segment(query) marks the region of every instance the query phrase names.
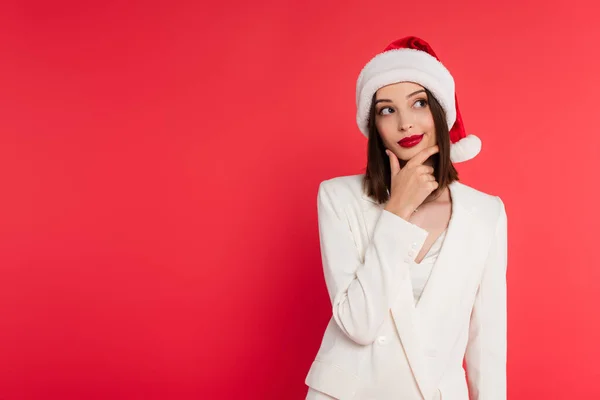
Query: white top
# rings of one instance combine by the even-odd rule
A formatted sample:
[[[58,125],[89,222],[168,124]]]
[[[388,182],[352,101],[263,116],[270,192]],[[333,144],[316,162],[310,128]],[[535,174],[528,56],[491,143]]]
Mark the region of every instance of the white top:
[[[410,272],[413,290],[415,304],[418,302],[439,254],[447,231],[447,229],[440,234],[427,253],[421,263],[412,262],[410,266]]]

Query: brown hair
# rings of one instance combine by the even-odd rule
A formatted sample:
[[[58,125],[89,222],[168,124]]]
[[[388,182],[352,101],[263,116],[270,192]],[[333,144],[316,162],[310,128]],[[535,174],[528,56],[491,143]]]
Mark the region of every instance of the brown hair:
[[[381,205],[389,200],[388,190],[391,190],[391,172],[389,162],[389,158],[385,152],[386,148],[378,132],[375,121],[376,106],[375,108],[376,92],[371,102],[368,123],[368,129],[369,133],[367,151],[367,166],[363,182],[363,191]],[[438,188],[432,193],[434,197],[451,183],[458,180],[458,173],[450,159],[450,138],[444,110],[429,90],[425,89],[433,118],[439,152],[433,155],[434,176],[439,184]]]

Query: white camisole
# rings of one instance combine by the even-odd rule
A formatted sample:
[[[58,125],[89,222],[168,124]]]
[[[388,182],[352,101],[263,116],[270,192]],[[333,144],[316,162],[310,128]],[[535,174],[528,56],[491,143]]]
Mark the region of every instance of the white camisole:
[[[410,273],[415,304],[418,302],[432,270],[438,257],[440,251],[447,231],[447,229],[443,231],[432,245],[422,261],[418,264],[415,262],[411,263],[410,268]]]

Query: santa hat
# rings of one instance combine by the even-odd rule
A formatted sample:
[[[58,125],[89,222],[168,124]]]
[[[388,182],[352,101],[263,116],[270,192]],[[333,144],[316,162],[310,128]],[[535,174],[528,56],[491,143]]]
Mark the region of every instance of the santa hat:
[[[439,102],[445,112],[451,143],[450,157],[452,162],[459,163],[473,158],[481,151],[481,140],[473,134],[466,135],[462,119],[459,110],[456,96],[454,79],[450,73],[439,60],[428,43],[421,39],[413,36],[409,36],[395,41],[390,44],[379,54],[374,57],[364,66],[358,78],[356,87],[357,123],[361,132],[368,138],[368,121],[372,98],[378,89],[389,84],[407,81],[417,83],[429,90]]]

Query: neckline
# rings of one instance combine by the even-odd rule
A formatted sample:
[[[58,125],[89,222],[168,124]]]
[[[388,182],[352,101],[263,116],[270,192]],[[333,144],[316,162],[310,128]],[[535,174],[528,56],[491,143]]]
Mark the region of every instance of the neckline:
[[[413,264],[417,266],[421,265],[427,258],[431,251],[437,244],[440,239],[446,235],[450,227],[452,220],[454,216],[454,198],[452,198],[452,193],[450,193],[451,197],[451,213],[448,225],[446,227],[438,236],[435,241],[434,241],[421,261],[421,262],[417,263],[416,260],[417,259],[413,260]],[[444,245],[442,244],[439,250],[440,254]]]
[[[423,261],[427,259],[427,258],[434,249],[437,248],[438,243],[443,239],[446,234],[448,229],[446,228],[445,230],[440,233],[436,239],[432,244],[425,255],[421,263],[416,264],[419,265],[423,262]]]

